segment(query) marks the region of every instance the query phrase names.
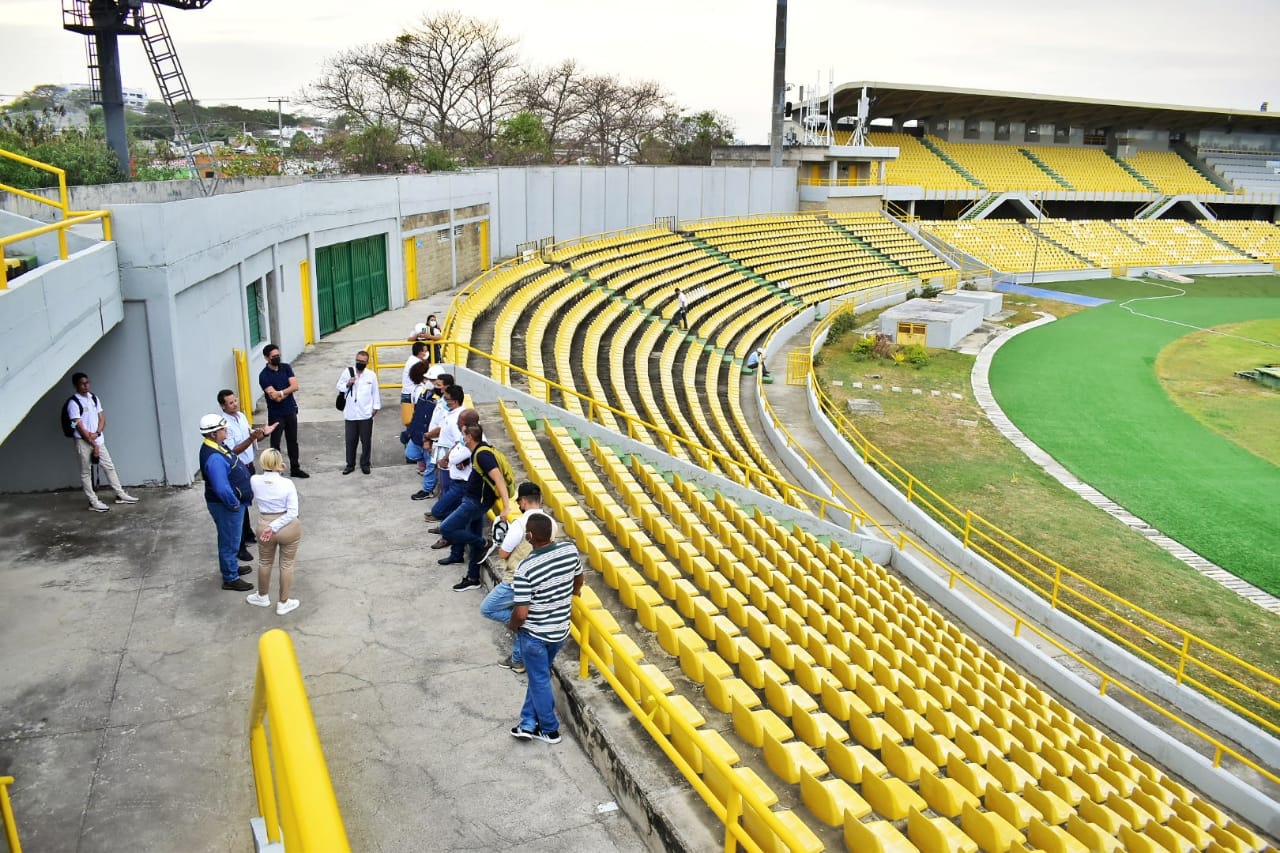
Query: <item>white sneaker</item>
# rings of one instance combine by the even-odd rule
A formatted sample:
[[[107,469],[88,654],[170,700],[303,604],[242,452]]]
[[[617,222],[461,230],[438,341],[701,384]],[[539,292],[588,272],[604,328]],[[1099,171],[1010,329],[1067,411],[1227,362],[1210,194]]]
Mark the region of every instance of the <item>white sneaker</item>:
[[[262,595],[256,592],[255,592],[247,596],[246,600],[249,604],[262,607],[268,607],[271,605],[271,601],[268,595]]]
[[[116,496],[115,503],[118,504],[135,504],[139,502],[138,498],[127,493],[121,493]]]
[[[277,615],[284,615],[298,608],[300,602],[296,599],[289,599],[285,601],[279,602],[277,606]]]
[[[88,510],[96,512],[107,512],[110,508],[105,504],[100,501],[89,504]]]

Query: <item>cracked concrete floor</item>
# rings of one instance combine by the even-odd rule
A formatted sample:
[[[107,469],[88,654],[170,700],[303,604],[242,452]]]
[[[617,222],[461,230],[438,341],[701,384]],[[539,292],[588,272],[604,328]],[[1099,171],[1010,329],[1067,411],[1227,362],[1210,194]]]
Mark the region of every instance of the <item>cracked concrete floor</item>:
[[[523,699],[525,679],[495,665],[506,648],[502,628],[479,617],[480,592],[453,593],[458,567],[439,568],[422,520],[424,504],[407,500],[419,479],[401,459],[393,417],[376,425],[373,475],[341,476],[341,421],[303,423],[301,445],[312,479],[298,482],[304,532],[294,584],[301,607],[283,618],[219,587],[213,526],[204,505],[203,489],[136,489],[142,503],[89,514],[79,492],[0,497],[0,535],[8,552],[0,574],[0,773],[17,777],[11,795],[24,849],[32,851],[243,851],[253,849],[248,820],[256,811],[247,733],[259,635],[281,626],[292,635],[353,850],[365,851],[556,850],[644,850],[638,834],[620,811],[598,808],[613,800],[598,773],[569,736],[559,745],[515,741],[508,735]]]

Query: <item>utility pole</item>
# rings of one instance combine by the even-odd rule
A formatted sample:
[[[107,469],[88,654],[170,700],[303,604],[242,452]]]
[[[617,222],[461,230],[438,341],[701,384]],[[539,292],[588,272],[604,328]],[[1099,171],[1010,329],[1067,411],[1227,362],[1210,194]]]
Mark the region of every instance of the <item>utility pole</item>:
[[[771,120],[770,158],[772,167],[777,168],[782,165],[783,145],[782,135],[783,131],[783,116],[785,105],[785,75],[787,28],[787,0],[777,0],[777,6],[775,32],[775,52],[773,74],[773,99]]]
[[[277,97],[275,98],[267,98],[268,102],[277,104],[278,118],[278,125],[277,140],[279,149],[283,151],[284,146],[282,138],[282,104],[290,101],[286,98]]]

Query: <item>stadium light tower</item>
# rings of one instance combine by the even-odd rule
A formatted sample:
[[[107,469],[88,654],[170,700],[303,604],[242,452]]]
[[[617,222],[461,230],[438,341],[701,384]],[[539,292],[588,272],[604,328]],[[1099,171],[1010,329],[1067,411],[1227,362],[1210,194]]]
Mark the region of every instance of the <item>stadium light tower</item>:
[[[1034,229],[1035,239],[1033,246],[1033,261],[1031,275],[1030,286],[1035,286],[1038,262],[1038,253],[1041,239],[1042,239],[1041,231],[1042,227],[1043,211],[1040,193],[1034,193],[1030,195],[1037,212],[1036,219],[1037,227]]]
[[[782,134],[786,87],[785,78],[787,23],[787,0],[777,0],[773,78],[773,97],[771,121],[770,156],[771,167],[781,167],[783,146]]]

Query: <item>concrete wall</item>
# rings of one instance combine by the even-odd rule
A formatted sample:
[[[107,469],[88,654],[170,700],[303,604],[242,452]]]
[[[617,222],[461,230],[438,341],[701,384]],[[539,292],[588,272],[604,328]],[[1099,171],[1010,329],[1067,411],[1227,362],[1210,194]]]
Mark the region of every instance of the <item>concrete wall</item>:
[[[104,312],[104,325],[24,385],[25,407],[14,407],[14,422],[34,405],[12,440],[0,446],[0,458],[10,461],[0,490],[17,491],[74,486],[76,471],[48,465],[42,455],[25,452],[28,440],[40,446],[57,420],[56,405],[70,393],[66,372],[77,368],[89,373],[111,412],[108,445],[126,483],[190,484],[198,466],[191,426],[210,408],[219,388],[236,386],[232,349],[247,350],[252,378],[262,369],[261,347],[250,340],[246,286],[262,279],[262,337],[278,344],[287,361],[304,349],[303,289],[312,294],[312,328],[318,328],[314,259],[317,248],[374,235],[386,235],[390,308],[406,304],[404,241],[427,242],[434,250],[417,257],[419,295],[464,283],[480,270],[480,221],[489,221],[490,257],[511,256],[517,243],[554,235],[559,240],[650,223],[660,215],[685,219],[795,211],[798,203],[794,168],[565,167],[491,170],[431,175],[304,181],[246,182],[244,191],[193,198],[190,187],[118,186],[125,201],[111,204],[111,186],[73,197],[77,206],[110,207],[116,241],[97,250],[111,255],[75,282],[82,293],[115,292],[115,308]],[[56,335],[38,340],[4,340],[0,352],[16,366],[55,348]],[[94,344],[122,316],[128,318],[120,330]],[[308,280],[301,279],[303,261],[310,262]]]
[[[6,442],[46,390],[56,384],[77,361],[123,318],[115,243],[98,243],[71,255],[66,261],[54,260],[14,280],[8,289],[0,293],[0,398],[6,402],[0,408],[0,442]],[[3,489],[17,473],[11,469],[0,467]],[[56,425],[56,414],[50,414],[44,427],[52,430]]]

